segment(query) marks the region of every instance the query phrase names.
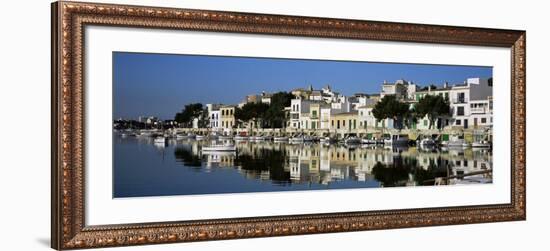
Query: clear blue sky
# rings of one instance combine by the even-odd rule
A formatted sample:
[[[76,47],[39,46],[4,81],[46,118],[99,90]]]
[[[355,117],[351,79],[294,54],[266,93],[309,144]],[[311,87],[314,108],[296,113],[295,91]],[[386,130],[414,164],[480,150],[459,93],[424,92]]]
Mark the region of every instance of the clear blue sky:
[[[113,64],[114,118],[136,118],[141,115],[146,116],[156,116],[162,119],[172,119],[175,113],[181,110],[185,104],[199,102],[204,104],[209,103],[238,104],[247,94],[266,92],[287,91],[300,87],[308,87],[311,83],[316,90],[328,84],[335,90],[345,95],[351,95],[355,93],[379,93],[384,80],[391,82],[400,79],[412,81],[421,86],[432,84],[441,85],[446,81],[450,83],[460,83],[470,77],[492,78],[492,67],[378,63],[338,61],[256,58],[188,55],[154,54],[113,52]]]

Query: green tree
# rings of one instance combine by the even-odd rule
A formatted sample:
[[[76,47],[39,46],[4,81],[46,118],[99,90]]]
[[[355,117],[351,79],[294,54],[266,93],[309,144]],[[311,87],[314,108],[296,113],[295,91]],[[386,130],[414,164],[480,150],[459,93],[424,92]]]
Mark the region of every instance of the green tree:
[[[194,103],[186,105],[185,105],[184,109],[180,112],[176,113],[174,120],[179,123],[182,124],[187,127],[190,127],[192,122],[195,118],[199,119],[199,127],[204,127],[207,125],[208,121],[208,114],[207,109],[203,107],[204,106],[200,103]]]
[[[235,118],[240,122],[255,121],[253,122],[259,121],[263,124],[263,119],[265,118],[267,110],[269,109],[269,105],[262,103],[247,103],[241,108],[236,108],[235,113]]]
[[[265,114],[264,118],[267,123],[273,128],[280,128],[284,126],[284,121],[286,120],[286,116],[284,108],[290,106],[291,100],[295,97],[291,93],[285,92],[278,92],[273,94],[271,98],[271,102]]]
[[[379,121],[390,118],[397,122],[397,123],[401,129],[401,123],[403,118],[407,117],[409,112],[409,106],[405,103],[398,101],[395,96],[391,95],[386,95],[376,104],[372,111],[375,118]]]
[[[447,100],[441,96],[437,95],[426,95],[416,104],[415,109],[415,117],[420,119],[427,116],[429,120],[429,129],[431,129],[434,124],[435,120],[440,117],[446,116],[450,116],[450,106]]]

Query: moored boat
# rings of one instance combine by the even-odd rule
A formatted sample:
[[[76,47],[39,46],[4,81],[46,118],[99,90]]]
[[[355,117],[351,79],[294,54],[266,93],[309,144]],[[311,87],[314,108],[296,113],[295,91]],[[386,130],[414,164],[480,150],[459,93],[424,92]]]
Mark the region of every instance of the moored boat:
[[[491,147],[491,143],[487,141],[476,141],[478,142],[473,142],[471,146],[474,148],[489,148]]]
[[[355,136],[351,136],[349,137],[345,139],[344,138],[344,143],[349,145],[350,144],[361,144],[361,139]]]
[[[258,141],[262,141],[265,140],[265,137],[261,135],[257,135],[256,136],[252,136],[251,135],[250,140]]]
[[[233,138],[232,136],[228,135],[219,135],[218,138],[220,140],[229,140]]]
[[[321,143],[329,143],[327,144],[333,143],[338,141],[334,138],[328,137],[321,137],[320,140]]]
[[[425,147],[423,148],[435,146],[436,144],[435,140],[429,137],[425,137],[427,138],[423,138],[420,140],[416,142],[418,142],[417,144],[421,147]]]
[[[236,151],[236,146],[233,144],[229,144],[225,145],[213,144],[215,145],[206,146],[202,147],[202,151],[205,152],[223,152],[232,151]]]
[[[154,139],[154,143],[157,144],[165,144],[166,142],[166,138],[162,136],[158,137],[155,137]]]
[[[375,139],[372,139],[362,138],[361,141],[362,144],[373,145],[377,143]]]
[[[384,145],[391,146],[406,146],[408,143],[408,135],[404,134],[394,134],[389,136],[391,137],[389,138],[384,139]]]
[[[442,145],[447,147],[450,148],[466,148],[470,146],[463,137],[464,136],[452,135],[448,141],[446,141],[442,142]]]
[[[247,136],[236,136],[235,135],[234,140],[238,141],[242,141],[249,140],[249,137]]]
[[[190,138],[186,135],[180,134],[176,134],[175,136],[176,140],[181,140]]]
[[[279,136],[281,137],[274,137],[274,141],[277,142],[285,142],[289,140],[289,138],[284,136]]]

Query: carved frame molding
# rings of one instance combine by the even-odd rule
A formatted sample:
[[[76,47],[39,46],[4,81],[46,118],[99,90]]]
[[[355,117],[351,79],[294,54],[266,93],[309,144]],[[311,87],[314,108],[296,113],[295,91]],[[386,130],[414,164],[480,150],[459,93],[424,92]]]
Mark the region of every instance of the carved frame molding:
[[[52,182],[52,248],[59,249],[87,248],[242,238],[260,237],[398,228],[522,220],[526,219],[525,151],[526,147],[525,126],[526,42],[525,31],[368,21],[244,13],[104,4],[69,2],[54,2],[52,6]],[[511,203],[507,204],[356,212],[339,212],[323,214],[203,220],[192,221],[125,224],[121,225],[85,226],[84,179],[84,108],[85,104],[83,82],[84,70],[84,29],[86,25],[99,25],[167,29],[302,36],[325,38],[356,39],[505,47],[511,49],[511,91],[512,95],[511,116],[512,121],[511,160],[512,166]]]

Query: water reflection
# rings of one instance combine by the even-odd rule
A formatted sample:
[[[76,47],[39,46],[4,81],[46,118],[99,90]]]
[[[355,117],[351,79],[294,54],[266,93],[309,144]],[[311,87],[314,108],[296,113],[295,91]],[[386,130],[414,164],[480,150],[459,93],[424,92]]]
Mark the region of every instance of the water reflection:
[[[492,153],[486,150],[458,149],[432,149],[368,147],[363,146],[327,145],[317,143],[297,144],[267,142],[225,142],[237,145],[235,152],[201,152],[203,146],[212,145],[211,141],[182,140],[168,139],[162,145],[150,138],[114,137],[114,197],[177,195],[310,190],[352,188],[468,184],[492,183]]]
[[[202,145],[210,143],[201,141],[185,141],[176,146],[175,157],[185,165],[198,167],[202,170],[209,170],[213,168],[232,168],[241,172],[246,178],[253,179],[269,180],[276,185],[286,185],[306,183],[329,185],[334,182],[349,180],[361,182],[371,179],[378,181],[383,187],[430,185],[439,184],[492,183],[491,174],[492,159],[489,151],[466,149],[442,149],[393,148],[334,145],[326,145],[313,143],[305,144],[296,144],[265,142],[237,142],[237,152],[226,152],[204,153],[200,152]],[[479,175],[467,175],[479,173]]]

